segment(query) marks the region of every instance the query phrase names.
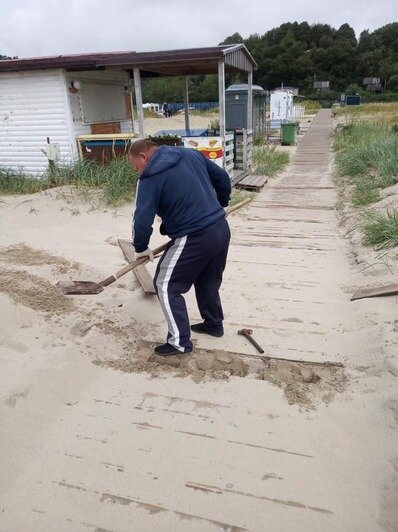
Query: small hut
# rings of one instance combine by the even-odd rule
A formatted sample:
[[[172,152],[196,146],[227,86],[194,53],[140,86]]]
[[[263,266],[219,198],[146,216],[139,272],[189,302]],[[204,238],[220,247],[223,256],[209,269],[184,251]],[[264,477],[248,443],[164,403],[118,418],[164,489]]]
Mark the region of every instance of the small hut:
[[[222,165],[231,170],[233,158],[233,138],[227,133],[225,125],[225,72],[246,73],[248,84],[248,108],[252,109],[252,74],[256,64],[243,44],[154,52],[131,52],[87,54],[4,60],[0,61],[0,166],[23,171],[32,175],[44,172],[50,160],[69,162],[88,153],[92,153],[99,147],[122,145],[134,138],[145,136],[141,82],[142,78],[169,76],[185,76],[184,102],[185,110],[185,128],[188,137],[190,132],[188,80],[191,75],[218,74],[219,88],[220,140],[224,154]],[[134,123],[132,105],[133,91],[135,95],[138,117],[138,126]],[[252,130],[250,111],[247,128]]]

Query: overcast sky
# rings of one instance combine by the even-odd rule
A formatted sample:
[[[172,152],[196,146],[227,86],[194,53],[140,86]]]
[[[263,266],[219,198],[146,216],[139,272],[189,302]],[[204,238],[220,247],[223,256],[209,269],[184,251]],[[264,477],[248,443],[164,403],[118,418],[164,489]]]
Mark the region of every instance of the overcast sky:
[[[0,54],[23,57],[84,52],[128,50],[142,51],[215,45],[232,33],[239,32],[244,38],[254,33],[262,33],[285,22],[302,21],[328,23],[336,28],[347,22],[354,28],[358,36],[363,29],[373,30],[397,19],[397,0],[339,0],[321,2],[314,0],[285,0],[281,1],[245,0],[107,0],[0,0]]]

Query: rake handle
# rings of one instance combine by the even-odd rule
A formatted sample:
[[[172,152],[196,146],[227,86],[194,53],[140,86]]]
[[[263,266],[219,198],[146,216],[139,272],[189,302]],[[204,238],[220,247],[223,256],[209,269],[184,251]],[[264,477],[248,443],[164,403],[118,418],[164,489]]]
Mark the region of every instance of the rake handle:
[[[144,257],[139,259],[128,264],[118,271],[102,281],[97,284],[105,287],[111,284],[124,275],[138,266],[145,263],[149,261],[149,257]],[[227,216],[233,212],[241,208],[250,202],[252,198],[248,198],[232,207],[227,210],[226,214]],[[158,247],[153,250],[153,255],[156,256],[166,250],[168,246],[168,242]]]

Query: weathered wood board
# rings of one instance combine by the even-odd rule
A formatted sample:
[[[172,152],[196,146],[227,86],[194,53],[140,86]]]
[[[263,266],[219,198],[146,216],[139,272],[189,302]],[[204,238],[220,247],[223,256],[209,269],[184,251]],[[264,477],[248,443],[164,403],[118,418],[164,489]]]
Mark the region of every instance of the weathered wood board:
[[[236,188],[250,190],[254,191],[258,191],[266,184],[268,180],[268,176],[261,176],[249,175],[240,181],[236,184]]]
[[[384,286],[370,289],[366,289],[362,290],[356,292],[352,295],[351,300],[352,301],[359,299],[377,297],[389,296],[398,294],[398,284],[392,284]]]
[[[138,266],[132,270],[143,290],[145,294],[152,295],[156,294],[153,283],[153,280],[144,263]],[[130,263],[134,261],[134,249],[130,241],[121,239],[119,239],[118,242],[127,261]]]

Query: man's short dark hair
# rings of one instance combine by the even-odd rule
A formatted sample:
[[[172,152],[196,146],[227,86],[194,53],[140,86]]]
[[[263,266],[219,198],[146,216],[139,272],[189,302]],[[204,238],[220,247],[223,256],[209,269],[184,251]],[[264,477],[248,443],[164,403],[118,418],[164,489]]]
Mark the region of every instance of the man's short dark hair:
[[[129,151],[129,155],[133,157],[137,157],[140,153],[144,153],[149,151],[154,148],[158,148],[157,144],[152,141],[148,139],[141,139],[132,143],[132,144]]]

